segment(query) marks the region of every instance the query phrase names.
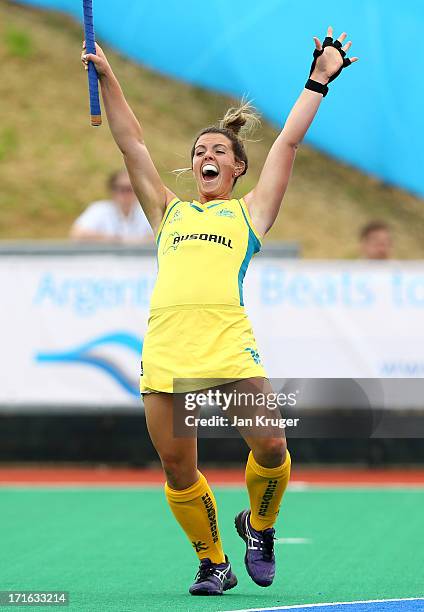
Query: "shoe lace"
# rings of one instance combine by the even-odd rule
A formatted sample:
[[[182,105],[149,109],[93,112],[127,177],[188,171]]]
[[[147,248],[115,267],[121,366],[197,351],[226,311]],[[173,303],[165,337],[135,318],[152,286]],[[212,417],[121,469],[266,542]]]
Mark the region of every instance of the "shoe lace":
[[[202,560],[198,571],[196,575],[197,582],[200,582],[206,579],[210,576],[214,574],[215,570],[215,568],[211,561],[209,559],[205,560]]]
[[[274,549],[274,542],[275,538],[273,529],[269,529],[264,531],[262,535],[263,543],[262,547],[263,559],[269,561],[272,557]]]

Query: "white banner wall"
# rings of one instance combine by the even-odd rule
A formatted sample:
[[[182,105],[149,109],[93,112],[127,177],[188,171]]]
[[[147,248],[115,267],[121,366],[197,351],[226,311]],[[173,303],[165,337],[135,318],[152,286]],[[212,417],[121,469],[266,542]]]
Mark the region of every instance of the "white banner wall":
[[[424,262],[335,262],[289,261],[261,258],[252,269],[249,281],[249,310],[270,377],[327,377],[419,377],[424,375]]]
[[[61,407],[78,404],[102,406],[139,406],[138,385],[141,346],[147,325],[149,300],[156,273],[156,259],[152,256],[89,255],[19,256],[0,256],[1,315],[0,326],[2,339],[0,405],[37,405]],[[253,324],[260,352],[270,378],[311,378],[424,377],[424,262],[393,262],[387,263],[298,261],[261,256],[253,261],[246,278],[245,295],[246,306]]]

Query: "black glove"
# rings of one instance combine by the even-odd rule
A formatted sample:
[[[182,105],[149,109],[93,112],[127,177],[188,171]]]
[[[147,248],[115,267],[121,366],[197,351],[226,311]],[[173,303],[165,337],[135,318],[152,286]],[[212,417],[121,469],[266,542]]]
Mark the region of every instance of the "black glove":
[[[317,59],[324,51],[325,47],[331,46],[337,49],[343,58],[343,62],[339,70],[330,77],[328,82],[332,81],[339,76],[343,69],[351,64],[351,60],[346,57],[346,52],[342,48],[342,43],[338,40],[333,42],[333,38],[327,36],[324,41],[321,50],[315,49],[313,53],[313,60],[310,71],[309,76],[313,73],[316,65]],[[328,92],[328,86],[320,83],[309,78],[305,86],[305,88],[321,93],[322,93],[324,98]]]

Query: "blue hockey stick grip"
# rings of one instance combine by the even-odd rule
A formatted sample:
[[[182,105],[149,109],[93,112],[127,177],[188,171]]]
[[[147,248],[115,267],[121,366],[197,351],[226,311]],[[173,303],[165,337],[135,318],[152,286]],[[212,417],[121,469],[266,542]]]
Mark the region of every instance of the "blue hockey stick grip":
[[[98,126],[102,124],[98,82],[98,76],[93,62],[88,62],[88,79],[90,104],[91,124],[94,126]],[[86,45],[86,53],[96,54],[92,4],[92,0],[83,0],[84,25]]]

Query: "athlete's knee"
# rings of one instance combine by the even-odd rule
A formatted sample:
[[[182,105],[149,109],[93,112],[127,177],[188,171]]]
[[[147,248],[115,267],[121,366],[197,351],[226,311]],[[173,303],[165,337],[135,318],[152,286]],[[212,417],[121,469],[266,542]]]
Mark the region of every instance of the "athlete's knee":
[[[197,474],[197,464],[184,454],[179,452],[167,451],[160,455],[160,459],[168,482],[171,487],[177,489],[186,488],[194,484]]]
[[[286,458],[287,447],[285,438],[262,438],[257,440],[253,453],[257,462],[264,467],[277,467],[283,464]]]
[[[188,462],[189,462],[187,456],[183,453],[176,451],[168,450],[160,454],[161,463],[165,471],[170,472],[178,473],[180,471],[184,470]]]

